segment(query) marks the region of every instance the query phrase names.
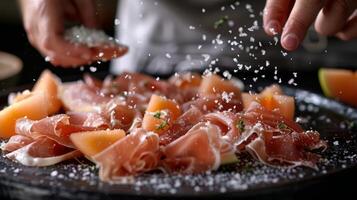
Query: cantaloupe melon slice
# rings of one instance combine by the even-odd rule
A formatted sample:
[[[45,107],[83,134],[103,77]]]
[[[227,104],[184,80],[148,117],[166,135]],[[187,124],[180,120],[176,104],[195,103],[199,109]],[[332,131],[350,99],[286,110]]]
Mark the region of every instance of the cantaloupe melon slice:
[[[150,100],[145,114],[143,119],[143,123],[142,125],[144,129],[148,131],[152,131],[160,134],[161,133],[169,128],[170,124],[171,124],[181,115],[181,111],[179,105],[174,101],[161,96],[156,95],[152,95]]]
[[[319,76],[320,84],[325,95],[336,99],[351,105],[357,106],[357,73],[350,70],[338,69],[329,69],[323,68],[319,70]]]
[[[223,79],[219,76],[214,74],[210,74],[212,75],[204,76],[201,82],[201,84],[199,88],[199,94],[205,96],[205,95],[218,94],[220,95],[225,92],[228,94],[233,93],[233,95],[240,98],[241,94],[241,90],[229,81]]]
[[[34,92],[43,91],[46,96],[48,100],[46,104],[48,107],[49,116],[50,115],[57,113],[60,109],[62,105],[62,104],[58,96],[59,89],[60,79],[48,70],[44,70],[46,71],[43,71],[40,77],[36,83],[32,91]]]
[[[16,102],[0,111],[0,138],[8,138],[15,134],[15,128],[16,120],[20,118],[26,117],[33,120],[38,120],[48,116],[48,106],[43,106],[48,104],[46,96],[43,92],[38,92],[36,93],[32,93],[25,98],[20,101]]]
[[[294,97],[283,95],[283,92],[279,85],[273,85],[272,86],[266,87],[262,92],[258,94],[254,94],[244,93],[242,94],[242,98],[244,109],[245,111],[253,101],[255,101],[259,103],[265,108],[268,110],[272,111],[274,110],[282,115],[288,119],[292,119],[294,118],[295,108],[295,101]]]
[[[125,133],[122,129],[119,129],[115,130],[108,130],[96,131],[82,132],[74,133],[70,135],[70,139],[77,149],[81,151],[85,156],[91,157],[99,153],[117,141],[125,137]]]

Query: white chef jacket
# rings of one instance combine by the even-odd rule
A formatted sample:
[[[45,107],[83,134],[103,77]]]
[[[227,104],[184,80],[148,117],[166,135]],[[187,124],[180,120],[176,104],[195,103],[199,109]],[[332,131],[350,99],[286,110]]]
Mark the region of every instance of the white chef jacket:
[[[112,61],[111,72],[117,74],[126,71],[139,71],[154,74],[169,74],[180,71],[200,69],[214,63],[219,62],[223,63],[225,57],[228,63],[223,65],[232,65],[233,59],[239,52],[238,44],[240,40],[249,40],[249,36],[243,37],[237,37],[242,29],[246,32],[249,26],[257,25],[261,26],[261,11],[265,1],[253,1],[243,0],[239,1],[223,0],[121,0],[118,5],[116,21],[116,37],[120,42],[129,46],[129,53],[123,57]],[[228,16],[228,22],[223,23],[218,29],[214,29],[214,23],[226,16]],[[262,32],[253,34],[255,38],[262,36]],[[229,40],[233,41],[237,41],[232,48],[232,43],[228,43]]]

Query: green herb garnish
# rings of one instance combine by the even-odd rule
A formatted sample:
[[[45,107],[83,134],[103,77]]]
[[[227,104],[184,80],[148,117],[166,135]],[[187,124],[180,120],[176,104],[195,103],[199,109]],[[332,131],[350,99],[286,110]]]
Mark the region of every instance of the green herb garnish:
[[[245,124],[243,120],[239,120],[236,126],[239,130],[240,132],[244,132],[245,130]]]
[[[168,125],[168,121],[164,121],[155,129],[158,130],[162,130]]]
[[[228,21],[229,17],[227,16],[225,16],[221,18],[214,23],[214,28],[217,29],[221,26]]]
[[[285,130],[289,128],[288,127],[285,123],[281,122],[278,124],[278,128],[281,130]]]
[[[158,111],[152,116],[158,119],[161,119],[161,113],[162,112]]]

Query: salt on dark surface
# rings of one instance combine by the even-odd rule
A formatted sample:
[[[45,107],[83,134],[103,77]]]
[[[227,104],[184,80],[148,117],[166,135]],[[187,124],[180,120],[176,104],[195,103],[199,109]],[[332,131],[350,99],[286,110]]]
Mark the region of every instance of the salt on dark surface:
[[[130,179],[126,182],[107,184],[99,180],[97,167],[83,158],[65,162],[54,166],[42,168],[36,168],[23,166],[3,157],[0,158],[0,184],[17,187],[34,188],[43,196],[57,194],[73,195],[73,198],[86,198],[91,193],[90,199],[98,199],[103,195],[107,196],[116,195],[131,195],[151,197],[156,195],[173,196],[202,196],[224,194],[238,195],[253,193],[279,187],[287,186],[316,178],[322,178],[327,174],[335,173],[348,168],[357,168],[357,148],[356,127],[348,125],[357,121],[357,111],[334,101],[309,92],[285,88],[285,93],[296,96],[298,120],[304,128],[318,130],[323,138],[328,142],[328,149],[322,153],[322,159],[318,165],[319,169],[315,170],[301,167],[296,168],[267,166],[258,162],[245,154],[239,155],[239,163],[223,166],[217,171],[194,175],[186,175],[178,174],[170,175],[157,172],[146,174]]]

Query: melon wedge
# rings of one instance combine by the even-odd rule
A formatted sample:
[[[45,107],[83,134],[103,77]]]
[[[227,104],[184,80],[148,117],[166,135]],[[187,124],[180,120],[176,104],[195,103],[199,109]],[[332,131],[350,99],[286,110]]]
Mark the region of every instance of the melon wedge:
[[[0,138],[9,138],[15,134],[15,130],[16,120],[21,118],[26,117],[32,120],[39,120],[47,116],[48,116],[48,107],[43,105],[48,104],[46,96],[43,92],[38,92],[36,93],[32,93],[28,95],[20,101],[16,102],[0,111]]]
[[[115,130],[93,131],[86,132],[82,132],[74,133],[70,135],[70,139],[77,149],[81,151],[85,156],[91,157],[99,153],[117,141],[125,137],[125,133],[122,129],[119,129]]]
[[[159,134],[163,132],[168,129],[171,124],[181,115],[181,111],[179,105],[174,101],[161,96],[156,95],[152,95],[143,119],[142,127],[146,130],[155,132]]]
[[[357,72],[349,70],[341,69],[329,69],[323,68],[319,70],[319,79],[321,87],[324,93],[328,97],[335,98],[335,99],[348,104],[352,105],[357,106]]]
[[[228,93],[233,93],[234,96],[240,98],[241,94],[240,88],[236,87],[232,82],[222,79],[220,76],[214,74],[203,77],[201,84],[199,88],[199,94],[203,96],[215,94],[219,94],[220,95],[224,92]]]
[[[58,97],[59,87],[60,81],[58,77],[57,77],[52,73],[48,70],[44,70],[46,71],[43,71],[40,77],[36,83],[32,91],[35,92],[39,92],[39,91],[43,92],[46,96],[47,100],[48,103],[44,104],[44,105],[48,106],[48,111],[50,116],[51,115],[57,113],[60,109],[62,105],[61,101]]]
[[[295,111],[295,101],[294,97],[291,97],[283,94],[282,89],[277,85],[271,85],[273,86],[266,87],[261,93],[257,94],[242,93],[242,98],[244,109],[245,111],[253,101],[260,103],[263,107],[270,111],[275,111],[284,116],[285,118],[293,120]]]

